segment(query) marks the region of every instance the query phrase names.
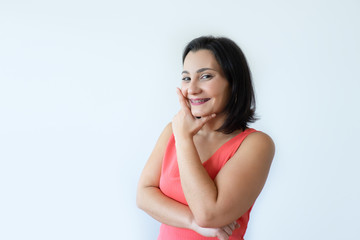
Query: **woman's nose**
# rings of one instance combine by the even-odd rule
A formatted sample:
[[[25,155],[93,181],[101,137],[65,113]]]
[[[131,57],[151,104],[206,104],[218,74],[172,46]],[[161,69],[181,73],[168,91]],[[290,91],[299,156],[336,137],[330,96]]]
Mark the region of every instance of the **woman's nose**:
[[[188,90],[188,94],[196,94],[201,92],[201,89],[196,82],[197,81],[194,81],[190,82],[190,83],[187,90]]]

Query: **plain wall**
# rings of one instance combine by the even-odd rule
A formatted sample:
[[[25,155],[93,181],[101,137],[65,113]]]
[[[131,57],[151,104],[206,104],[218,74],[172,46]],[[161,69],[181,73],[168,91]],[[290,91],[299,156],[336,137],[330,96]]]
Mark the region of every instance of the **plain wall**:
[[[247,240],[264,239],[270,240],[293,239],[356,239],[359,235],[360,198],[359,109],[360,71],[360,1],[333,1],[308,0],[298,1],[115,1],[73,1],[0,1],[0,239],[8,240],[19,239],[53,240],[60,239],[156,239],[160,224],[136,207],[135,200],[137,182],[142,169],[161,131],[179,109],[175,88],[180,84],[182,51],[187,42],[201,35],[227,36],[239,44],[247,57],[252,71],[257,100],[257,113],[261,120],[250,126],[269,134],[276,143],[276,154],[268,180],[254,207],[246,236]]]

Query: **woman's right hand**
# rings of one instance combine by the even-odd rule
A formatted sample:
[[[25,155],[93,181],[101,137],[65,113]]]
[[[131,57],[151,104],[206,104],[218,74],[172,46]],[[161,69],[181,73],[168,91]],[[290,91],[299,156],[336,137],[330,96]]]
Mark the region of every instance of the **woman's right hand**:
[[[234,230],[240,227],[240,225],[235,221],[223,227],[219,228],[205,228],[201,227],[194,222],[193,221],[193,225],[192,230],[196,231],[199,234],[206,237],[216,237],[220,240],[228,240]]]

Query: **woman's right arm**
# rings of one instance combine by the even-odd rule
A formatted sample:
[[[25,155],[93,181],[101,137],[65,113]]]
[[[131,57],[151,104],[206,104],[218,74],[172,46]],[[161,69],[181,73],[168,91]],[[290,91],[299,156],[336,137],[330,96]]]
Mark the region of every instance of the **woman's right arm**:
[[[138,185],[136,202],[138,207],[160,222],[175,227],[191,229],[204,236],[211,237],[217,237],[221,240],[226,240],[239,225],[235,222],[221,228],[201,228],[195,221],[193,215],[189,207],[168,197],[162,193],[159,187],[162,163],[167,144],[172,133],[172,127],[170,122],[165,128],[159,138],[152,153],[151,154],[142,172]]]
[[[188,206],[182,204],[164,195],[161,191],[159,187],[162,163],[167,144],[172,133],[171,122],[165,128],[159,138],[152,153],[151,154],[143,170],[138,184],[137,195],[137,206],[158,221],[172,226],[191,229],[193,224],[193,216]]]

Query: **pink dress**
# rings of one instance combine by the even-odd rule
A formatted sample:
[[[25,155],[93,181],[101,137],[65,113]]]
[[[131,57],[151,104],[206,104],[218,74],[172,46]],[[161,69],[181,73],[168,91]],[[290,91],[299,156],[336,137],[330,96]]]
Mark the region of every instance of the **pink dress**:
[[[179,174],[176,152],[174,135],[172,135],[169,140],[164,157],[163,162],[160,180],[160,189],[165,195],[183,204],[188,205],[182,189]],[[220,170],[235,153],[246,136],[257,130],[249,128],[240,133],[222,145],[208,160],[203,163],[204,168],[206,169],[210,177],[214,179]],[[165,224],[161,224],[158,240],[217,240],[217,238],[205,237],[191,230],[182,228],[173,227]],[[237,220],[241,227],[234,231],[229,240],[242,240],[246,231],[249,219],[249,216],[252,206],[246,213]]]

